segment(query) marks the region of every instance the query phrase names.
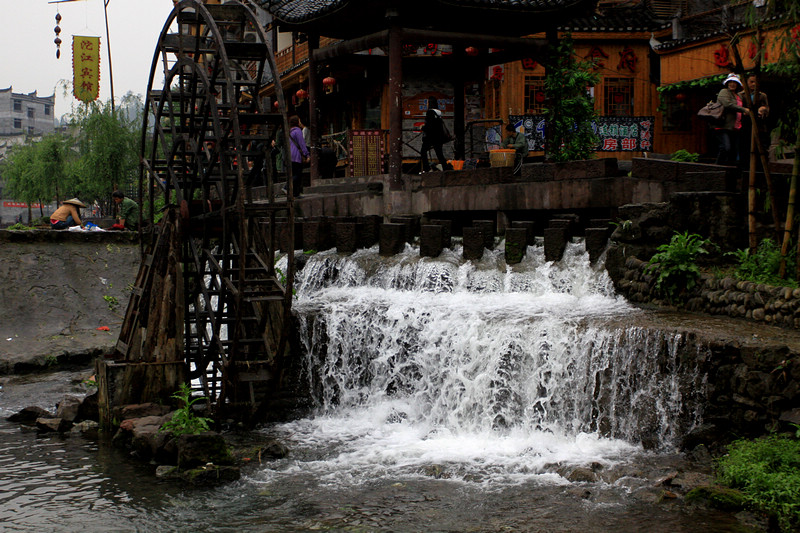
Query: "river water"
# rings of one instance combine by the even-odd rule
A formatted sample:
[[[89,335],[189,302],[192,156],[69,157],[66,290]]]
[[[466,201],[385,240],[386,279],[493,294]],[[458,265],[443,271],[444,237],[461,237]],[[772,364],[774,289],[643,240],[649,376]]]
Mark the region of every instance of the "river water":
[[[676,453],[681,435],[701,422],[705,378],[694,368],[681,366],[674,354],[684,341],[680,335],[638,325],[645,314],[616,295],[606,273],[591,266],[581,244],[571,244],[562,262],[545,264],[541,247],[530,247],[524,263],[508,268],[497,251],[478,262],[463,262],[456,248],[435,259],[420,259],[415,248],[392,258],[379,258],[375,249],[343,257],[331,252],[315,254],[299,274],[295,306],[305,362],[301,384],[309,390],[316,407],[312,416],[262,428],[252,437],[277,438],[291,449],[286,459],[247,465],[240,481],[215,489],[192,489],[153,479],[154,466],[140,463],[108,445],[76,437],[44,435],[0,421],[0,530],[5,531],[554,531],[748,531],[733,515],[689,506],[672,495],[682,476],[702,479],[710,473],[707,458]],[[63,372],[44,377],[4,379],[0,393],[1,417],[35,403],[49,409],[64,393],[79,389],[86,372]],[[661,482],[678,474],[671,488]]]

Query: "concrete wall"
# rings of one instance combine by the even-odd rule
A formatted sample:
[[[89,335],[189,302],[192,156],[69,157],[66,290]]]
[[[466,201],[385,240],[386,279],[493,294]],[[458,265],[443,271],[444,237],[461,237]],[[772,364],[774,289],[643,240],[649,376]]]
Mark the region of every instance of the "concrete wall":
[[[92,356],[110,353],[115,345],[127,304],[130,288],[136,277],[140,263],[139,248],[132,233],[86,233],[46,230],[29,231],[0,231],[0,322],[0,374],[35,369],[43,369],[57,362],[88,362]],[[101,331],[97,327],[108,327],[110,331]]]

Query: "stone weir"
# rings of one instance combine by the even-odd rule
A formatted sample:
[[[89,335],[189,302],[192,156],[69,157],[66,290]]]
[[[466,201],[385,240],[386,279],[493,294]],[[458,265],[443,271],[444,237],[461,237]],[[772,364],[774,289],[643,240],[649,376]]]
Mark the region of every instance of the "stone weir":
[[[121,232],[73,232],[47,230],[0,231],[0,370],[0,374],[34,371],[71,363],[88,365],[93,357],[111,352],[116,343],[131,288],[141,260],[137,234]]]

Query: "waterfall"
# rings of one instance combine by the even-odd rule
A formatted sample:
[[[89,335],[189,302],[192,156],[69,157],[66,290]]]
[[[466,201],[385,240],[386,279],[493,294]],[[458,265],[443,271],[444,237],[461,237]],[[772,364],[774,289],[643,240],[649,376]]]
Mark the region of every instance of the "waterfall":
[[[700,397],[705,379],[680,351],[702,349],[685,345],[683,336],[636,325],[636,317],[643,313],[615,294],[605,269],[590,265],[582,243],[572,243],[560,262],[544,262],[542,247],[532,246],[521,264],[505,265],[502,252],[487,252],[482,261],[463,261],[459,249],[445,251],[438,259],[420,258],[416,249],[408,245],[404,254],[382,259],[374,248],[343,257],[333,252],[315,253],[299,273],[295,308],[305,360],[304,379],[317,407],[315,417],[295,423],[290,431],[308,440],[361,441],[362,446],[346,455],[386,455],[400,442],[404,450],[390,462],[458,461],[460,452],[470,456],[494,447],[512,463],[527,455],[541,457],[534,470],[551,461],[582,461],[587,456],[606,457],[643,448],[672,450],[686,431],[700,422]]]

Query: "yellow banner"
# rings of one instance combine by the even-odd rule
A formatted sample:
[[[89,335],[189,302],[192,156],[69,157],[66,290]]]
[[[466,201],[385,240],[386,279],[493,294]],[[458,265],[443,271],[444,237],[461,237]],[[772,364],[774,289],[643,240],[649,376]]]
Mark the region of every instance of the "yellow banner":
[[[99,69],[100,57],[99,49],[100,45],[100,38],[74,35],[73,40],[73,93],[76,99],[87,103],[96,100],[99,95],[99,85],[100,73]]]

